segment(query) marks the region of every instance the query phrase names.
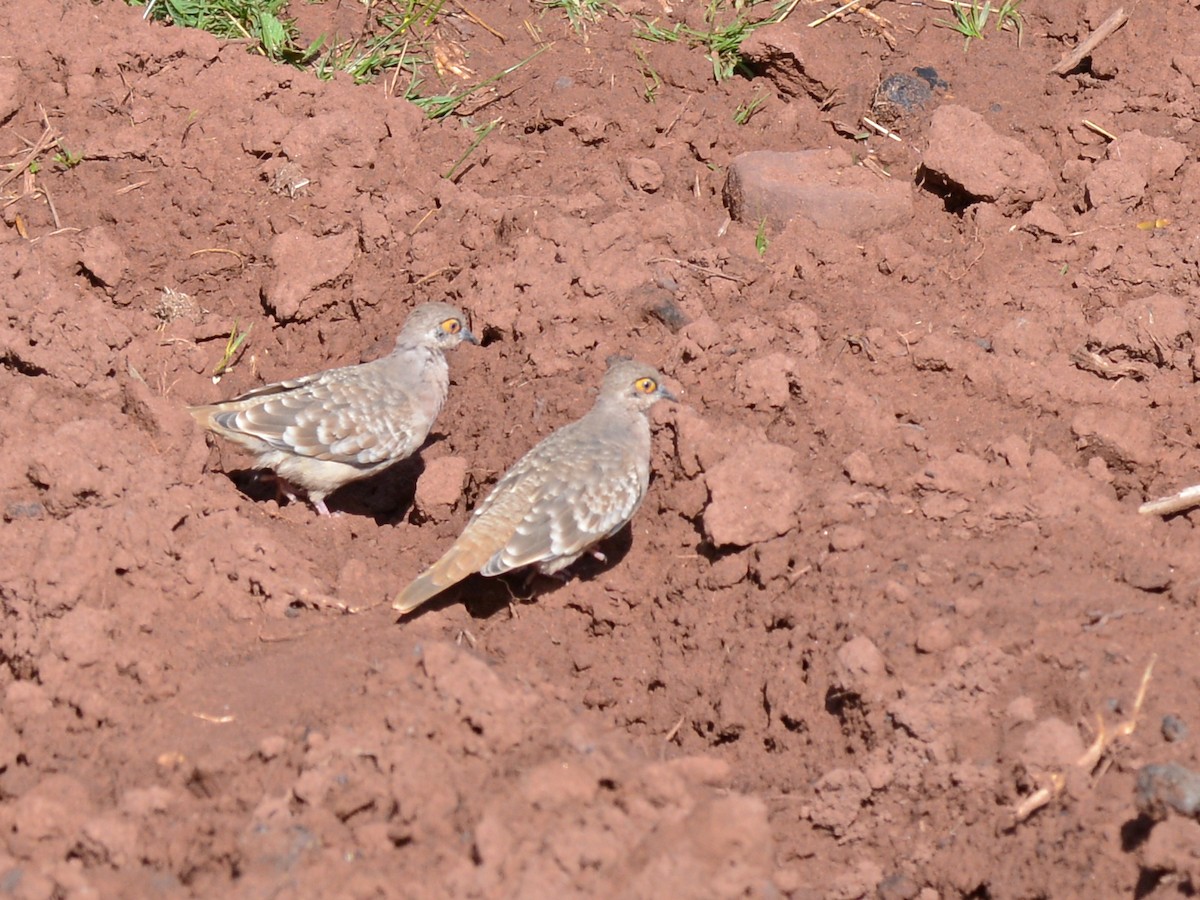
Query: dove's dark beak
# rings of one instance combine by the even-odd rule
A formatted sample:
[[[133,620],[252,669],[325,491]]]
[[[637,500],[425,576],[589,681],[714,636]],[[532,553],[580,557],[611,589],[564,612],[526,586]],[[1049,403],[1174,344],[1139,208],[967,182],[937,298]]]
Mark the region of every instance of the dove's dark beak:
[[[465,327],[461,333],[462,340],[463,340],[477,346],[480,344],[479,339],[468,329]]]
[[[660,385],[659,392],[663,400],[664,399],[673,402],[679,402],[678,396],[664,386]]]

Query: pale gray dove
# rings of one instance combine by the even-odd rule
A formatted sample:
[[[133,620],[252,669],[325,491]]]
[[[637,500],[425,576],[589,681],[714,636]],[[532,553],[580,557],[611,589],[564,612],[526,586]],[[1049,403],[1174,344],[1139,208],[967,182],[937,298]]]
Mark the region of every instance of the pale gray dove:
[[[531,565],[548,576],[564,569],[596,543],[618,532],[632,517],[643,500],[649,482],[651,435],[648,412],[659,399],[675,400],[658,370],[636,361],[621,360],[609,368],[593,408],[580,419],[551,433],[508,470],[474,511],[464,531],[447,552],[403,591],[392,607],[405,614],[475,571],[488,577]]]
[[[254,452],[259,468],[271,468],[284,483],[302,488],[319,514],[329,515],[324,498],[342,485],[373,475],[410,456],[423,444],[447,396],[449,378],[444,352],[464,342],[478,343],[461,311],[446,303],[435,302],[418,306],[408,315],[391,353],[379,359],[263,386],[225,402],[188,408],[203,427]]]

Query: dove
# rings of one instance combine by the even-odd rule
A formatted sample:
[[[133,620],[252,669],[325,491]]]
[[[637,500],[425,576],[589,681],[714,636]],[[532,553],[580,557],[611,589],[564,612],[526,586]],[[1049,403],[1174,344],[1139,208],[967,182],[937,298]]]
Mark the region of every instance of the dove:
[[[204,428],[255,453],[257,467],[272,469],[285,484],[301,488],[320,515],[330,515],[324,497],[347,483],[371,476],[412,455],[424,442],[446,398],[450,379],[444,353],[465,341],[478,344],[462,312],[447,303],[433,302],[416,307],[408,316],[389,355],[370,362],[333,369],[256,388],[237,397],[217,404],[188,407],[192,415]]]
[[[474,572],[490,577],[530,565],[545,576],[559,573],[597,543],[621,530],[640,507],[649,483],[651,434],[648,412],[658,400],[676,400],[655,368],[632,360],[620,360],[607,370],[595,405],[582,418],[551,433],[508,470],[474,511],[463,533],[438,561],[407,586],[392,605],[395,610],[405,614]]]

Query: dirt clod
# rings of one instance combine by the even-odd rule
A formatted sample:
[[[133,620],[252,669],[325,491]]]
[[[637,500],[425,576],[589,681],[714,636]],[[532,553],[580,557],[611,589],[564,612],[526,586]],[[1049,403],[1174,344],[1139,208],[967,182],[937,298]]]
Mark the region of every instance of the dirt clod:
[[[1024,2],[1022,38],[991,21],[965,54],[945,3],[864,3],[808,28],[831,4],[621,2],[576,30],[559,3],[442,4],[432,22],[382,55],[406,67],[366,78],[274,62],[250,44],[143,18],[147,4],[29,0],[0,6],[0,706],[0,892],[20,897],[690,897],[889,898],[1189,896],[1200,884],[1192,740],[1179,725],[1196,707],[1197,514],[1139,515],[1139,504],[1200,482],[1197,418],[1200,179],[1200,61],[1191,2],[1124,3],[1128,21],[1061,75],[1049,72],[1113,11],[1102,2]],[[233,329],[250,334],[218,389],[225,396],[387,352],[408,310],[429,299],[464,307],[484,346],[449,360],[453,388],[419,460],[347,489],[341,516],[318,519],[195,428],[184,407],[213,398],[212,374]],[[542,437],[588,409],[607,358],[629,354],[662,368],[682,401],[654,415],[650,490],[632,523],[557,581],[475,577],[400,623],[385,601],[448,546],[497,477]],[[387,35],[395,4],[288,2],[301,46],[354,54]],[[791,10],[722,56],[716,31]],[[457,110],[431,118],[405,94],[460,96]],[[925,80],[893,93],[887,76],[920,65],[937,73]],[[896,124],[866,126],[883,82]]]

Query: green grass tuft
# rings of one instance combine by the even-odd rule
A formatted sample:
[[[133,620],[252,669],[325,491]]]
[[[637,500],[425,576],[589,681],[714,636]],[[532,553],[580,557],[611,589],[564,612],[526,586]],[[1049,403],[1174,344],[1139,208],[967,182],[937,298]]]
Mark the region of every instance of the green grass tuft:
[[[595,23],[606,13],[613,4],[608,0],[539,0],[540,5],[549,9],[561,9],[566,15],[573,30],[580,34],[585,34],[589,25]]]
[[[303,60],[304,52],[295,45],[295,29],[292,21],[282,19],[279,14],[288,0],[149,0],[144,17],[154,20],[167,21],[180,26],[201,29],[223,39],[247,39],[253,42],[256,50],[271,59],[282,62],[295,63]]]
[[[754,20],[746,15],[747,11],[762,4],[765,0],[751,0],[745,3],[730,3],[726,0],[711,0],[705,12],[706,29],[696,29],[680,22],[670,28],[660,26],[657,19],[638,19],[639,29],[635,30],[635,38],[660,43],[686,41],[692,46],[705,48],[713,69],[714,79],[719,83],[733,78],[737,74],[753,76],[739,49],[746,39],[755,29],[782,21],[796,4],[790,0],[774,3],[770,16]],[[731,7],[733,11],[733,19],[724,21]]]

